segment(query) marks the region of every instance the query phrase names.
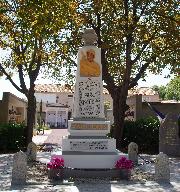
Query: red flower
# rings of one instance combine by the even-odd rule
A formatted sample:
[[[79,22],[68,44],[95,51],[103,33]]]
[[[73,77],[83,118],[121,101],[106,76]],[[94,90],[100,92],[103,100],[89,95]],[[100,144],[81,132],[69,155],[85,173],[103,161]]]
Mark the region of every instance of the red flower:
[[[56,157],[52,158],[50,162],[47,164],[47,168],[54,169],[63,168],[64,166],[64,159],[59,157]]]
[[[122,157],[116,162],[115,167],[118,169],[132,169],[133,167],[133,163],[130,159],[129,161],[126,157]]]

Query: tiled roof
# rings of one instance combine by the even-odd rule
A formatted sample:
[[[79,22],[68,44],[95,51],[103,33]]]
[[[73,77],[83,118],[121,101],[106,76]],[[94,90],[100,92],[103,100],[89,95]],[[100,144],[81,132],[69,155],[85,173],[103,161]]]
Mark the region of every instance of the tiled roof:
[[[139,94],[146,95],[157,95],[158,93],[151,88],[149,87],[137,87],[128,91],[128,95],[135,95],[136,94],[141,95]]]
[[[69,93],[73,93],[74,91],[74,87],[72,87],[69,85],[52,84],[36,84],[35,89],[35,90],[37,93],[44,92],[53,93],[60,92]],[[103,91],[104,94],[109,94],[108,90],[104,88]]]
[[[54,93],[58,92],[73,93],[73,91],[71,87],[72,86],[67,85],[53,84],[36,84],[35,89],[35,91],[39,93],[42,92]]]
[[[42,92],[53,93],[61,92],[68,93],[73,93],[74,91],[74,87],[72,87],[69,85],[52,84],[36,84],[35,89],[36,92],[38,93]],[[155,95],[159,94],[155,91],[151,89],[153,88],[145,87],[139,87],[132,89],[128,91],[128,95],[130,95],[128,96],[138,94],[147,95]],[[104,94],[109,94],[108,90],[104,88],[103,91]]]

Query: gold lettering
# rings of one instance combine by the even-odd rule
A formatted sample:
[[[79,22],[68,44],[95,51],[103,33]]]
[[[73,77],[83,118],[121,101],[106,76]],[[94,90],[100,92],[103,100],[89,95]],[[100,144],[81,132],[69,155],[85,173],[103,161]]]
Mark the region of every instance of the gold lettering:
[[[75,129],[88,130],[105,130],[109,127],[108,126],[107,124],[90,124],[76,123],[72,123],[71,125],[71,129]]]

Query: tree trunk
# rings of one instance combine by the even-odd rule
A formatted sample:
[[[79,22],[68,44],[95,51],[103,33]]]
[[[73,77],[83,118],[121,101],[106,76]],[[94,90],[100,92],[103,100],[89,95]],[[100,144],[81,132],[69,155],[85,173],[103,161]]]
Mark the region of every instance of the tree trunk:
[[[33,135],[33,131],[35,120],[36,106],[36,102],[34,94],[34,88],[31,87],[29,90],[28,97],[27,96],[28,101],[27,114],[27,127],[25,135],[26,133],[26,147],[32,140]]]
[[[114,122],[114,126],[113,135],[116,140],[116,145],[117,149],[120,149],[122,139],[123,135],[124,121],[125,116],[125,112],[127,109],[126,100],[127,98],[126,91],[120,91],[115,94],[111,95],[113,100],[113,110]],[[123,90],[122,88],[121,90]]]

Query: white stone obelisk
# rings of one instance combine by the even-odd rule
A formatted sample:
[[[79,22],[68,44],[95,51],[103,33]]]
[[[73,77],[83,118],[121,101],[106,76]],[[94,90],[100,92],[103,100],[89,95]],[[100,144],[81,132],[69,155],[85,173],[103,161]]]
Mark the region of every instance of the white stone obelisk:
[[[110,139],[105,136],[110,130],[110,122],[105,120],[104,111],[103,88],[102,76],[101,53],[101,49],[96,47],[95,43],[97,40],[97,35],[93,29],[86,29],[82,37],[82,41],[84,42],[84,46],[78,50],[77,66],[76,81],[75,89],[73,107],[73,119],[68,121],[68,130],[70,134],[68,137],[63,139],[62,144],[62,154],[64,158],[65,162],[65,166],[75,168],[113,168],[116,160],[120,157],[116,149],[116,144],[115,139]]]

